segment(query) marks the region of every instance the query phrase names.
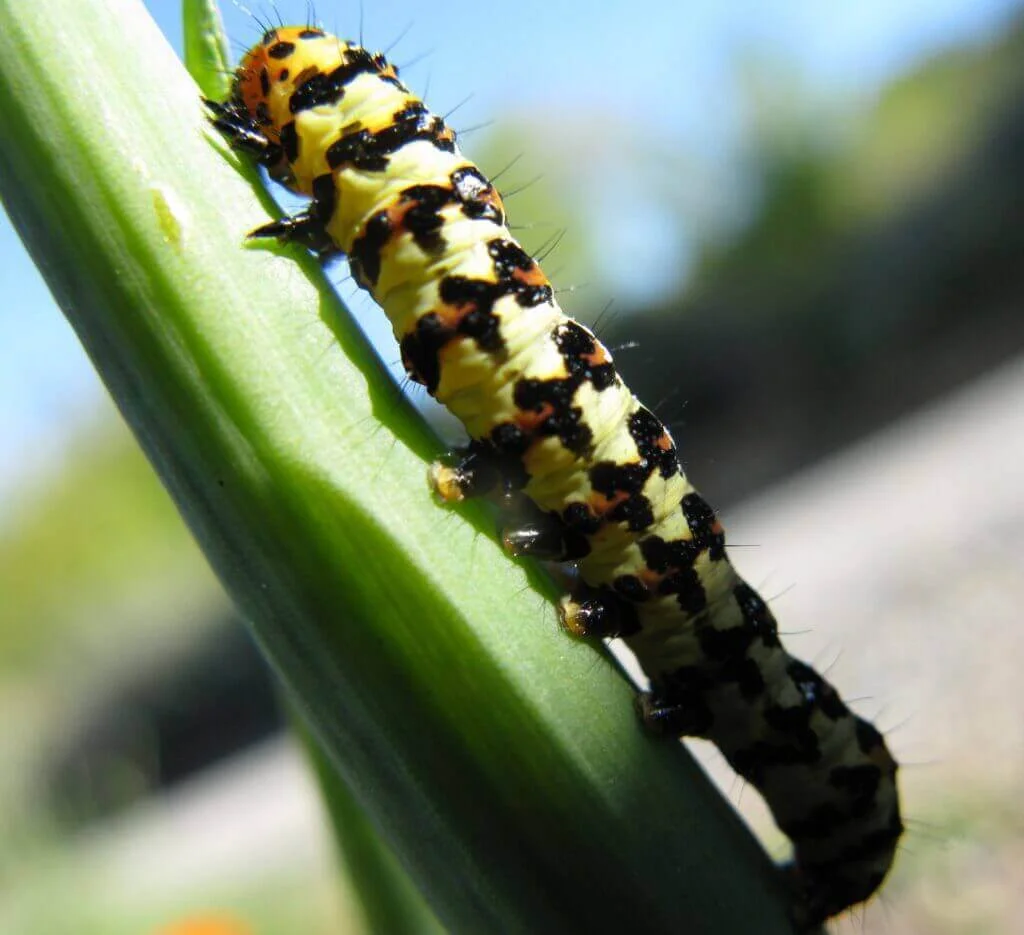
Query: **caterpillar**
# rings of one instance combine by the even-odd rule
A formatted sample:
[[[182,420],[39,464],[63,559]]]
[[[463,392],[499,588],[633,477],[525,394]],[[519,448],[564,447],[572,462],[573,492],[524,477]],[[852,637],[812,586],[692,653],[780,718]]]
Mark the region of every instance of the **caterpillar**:
[[[306,210],[254,229],[249,236],[300,243],[325,258],[344,253],[356,282],[376,299],[391,322],[406,371],[464,424],[471,442],[456,460],[431,466],[433,489],[447,502],[501,490],[533,506],[530,518],[502,535],[508,552],[575,564],[580,584],[558,606],[563,627],[578,637],[623,638],[651,682],[636,704],[645,726],[663,735],[710,738],[738,774],[760,791],[793,847],[794,917],[809,928],[872,896],[889,870],[903,829],[896,785],[897,766],[877,728],[851,712],[828,681],[783,649],[770,607],[737,573],[726,555],[724,530],[713,510],[687,481],[669,431],[625,386],[608,351],[586,327],[562,314],[544,272],[510,234],[499,191],[458,149],[454,132],[409,91],[385,57],[308,25],[270,29],[242,59],[225,102],[206,101],[214,125],[235,149],[251,156],[289,189],[311,198]]]

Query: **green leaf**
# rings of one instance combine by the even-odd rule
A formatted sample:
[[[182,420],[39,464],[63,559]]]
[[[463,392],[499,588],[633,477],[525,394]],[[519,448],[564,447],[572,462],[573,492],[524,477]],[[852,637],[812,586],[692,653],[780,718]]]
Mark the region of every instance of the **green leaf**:
[[[268,218],[250,167],[242,167],[206,124],[197,89],[140,5],[123,0],[8,0],[0,5],[0,98],[6,103],[0,138],[0,192],[8,212],[129,424],[325,752],[449,929],[462,932],[787,932],[785,900],[777,875],[744,827],[679,745],[646,739],[633,718],[630,687],[603,655],[563,637],[554,621],[551,584],[533,569],[510,561],[495,545],[487,512],[475,505],[455,515],[434,504],[427,492],[424,470],[439,446],[397,391],[312,260],[297,251],[246,247],[244,234]]]
[[[213,0],[183,0],[184,63],[189,73],[199,86],[204,96],[218,100],[226,98],[230,85],[231,64],[229,48],[218,4]]]
[[[295,721],[297,732],[302,740],[315,773],[330,816],[348,880],[360,902],[367,932],[391,935],[442,935],[444,930],[376,830],[366,818],[362,808],[340,776],[338,771],[303,725]]]

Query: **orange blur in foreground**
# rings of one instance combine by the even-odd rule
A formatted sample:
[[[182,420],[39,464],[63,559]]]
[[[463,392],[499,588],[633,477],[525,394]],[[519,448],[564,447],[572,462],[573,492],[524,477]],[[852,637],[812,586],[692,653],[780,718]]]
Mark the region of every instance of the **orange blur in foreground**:
[[[238,920],[225,916],[208,916],[206,917],[197,917],[181,921],[155,931],[152,935],[252,935],[252,929]]]

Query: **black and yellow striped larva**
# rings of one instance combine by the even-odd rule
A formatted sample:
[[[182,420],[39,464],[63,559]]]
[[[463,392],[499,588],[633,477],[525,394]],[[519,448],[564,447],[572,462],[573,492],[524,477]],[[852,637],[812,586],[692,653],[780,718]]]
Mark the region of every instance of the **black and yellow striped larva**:
[[[215,125],[237,149],[251,155],[289,188],[312,199],[305,211],[254,230],[251,235],[300,242],[324,256],[345,254],[357,282],[381,304],[399,342],[406,371],[464,424],[471,441],[456,465],[431,468],[432,486],[448,502],[502,487],[522,494],[534,507],[537,519],[503,534],[511,552],[576,564],[581,585],[561,602],[560,616],[568,631],[583,637],[621,637],[637,658],[652,686],[637,703],[646,726],[666,735],[704,737],[715,743],[736,771],[763,794],[779,826],[793,841],[798,918],[814,925],[872,896],[891,867],[902,828],[896,784],[897,767],[879,731],[850,711],[827,680],[783,649],[768,604],[737,575],[727,556],[724,532],[713,510],[688,483],[667,428],[625,387],[608,352],[588,329],[564,315],[542,270],[510,235],[501,196],[484,175],[459,152],[453,131],[406,88],[386,58],[310,26],[272,29],[244,56],[226,102],[207,102]]]

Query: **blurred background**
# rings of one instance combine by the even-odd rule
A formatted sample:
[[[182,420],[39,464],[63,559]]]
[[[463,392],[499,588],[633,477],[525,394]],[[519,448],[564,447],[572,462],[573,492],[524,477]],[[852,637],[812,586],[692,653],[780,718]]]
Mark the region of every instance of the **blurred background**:
[[[856,709],[887,731],[898,758],[910,832],[884,896],[835,925],[837,931],[915,933],[1024,932],[1024,710],[1016,672],[1024,660],[1024,491],[1024,6],[1017,0],[862,1],[842,8],[801,0],[709,4],[533,2],[482,12],[479,3],[382,1],[317,9],[326,28],[390,51],[407,81],[462,133],[463,148],[499,179],[519,234],[561,287],[568,312],[595,325],[637,393],[672,425],[692,479],[724,516],[740,570],[772,600],[791,650],[827,671]],[[247,920],[252,932],[359,933],[359,919],[339,883],[314,787],[284,727],[269,675],[4,217],[0,229],[0,518],[0,933],[143,933],[208,910]],[[734,782],[711,747],[697,752],[778,855],[786,848],[750,792]],[[350,303],[390,362],[398,358],[381,316],[360,296]],[[261,32],[241,10],[224,10],[237,57]],[[182,48],[177,2],[147,4],[171,43]],[[280,0],[283,20],[305,21],[305,3]]]

